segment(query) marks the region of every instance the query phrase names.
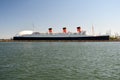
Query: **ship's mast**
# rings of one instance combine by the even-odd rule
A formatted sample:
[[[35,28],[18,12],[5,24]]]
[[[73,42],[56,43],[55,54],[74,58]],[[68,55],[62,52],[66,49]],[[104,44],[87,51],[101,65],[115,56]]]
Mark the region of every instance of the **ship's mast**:
[[[92,35],[95,35],[94,30],[94,26],[92,24]]]
[[[33,23],[32,25],[33,29],[33,31],[35,31],[35,27]]]

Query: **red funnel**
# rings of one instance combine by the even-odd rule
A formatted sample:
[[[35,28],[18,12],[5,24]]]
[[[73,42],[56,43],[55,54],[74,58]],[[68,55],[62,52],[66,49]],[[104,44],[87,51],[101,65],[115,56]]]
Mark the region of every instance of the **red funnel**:
[[[63,33],[67,33],[66,27],[63,28]]]
[[[81,27],[77,27],[77,32],[80,33],[81,33]]]

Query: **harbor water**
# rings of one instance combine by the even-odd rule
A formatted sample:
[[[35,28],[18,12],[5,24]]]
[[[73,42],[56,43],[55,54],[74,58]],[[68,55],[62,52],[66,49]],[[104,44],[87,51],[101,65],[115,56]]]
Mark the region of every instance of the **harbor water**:
[[[120,80],[120,42],[0,42],[0,80]]]

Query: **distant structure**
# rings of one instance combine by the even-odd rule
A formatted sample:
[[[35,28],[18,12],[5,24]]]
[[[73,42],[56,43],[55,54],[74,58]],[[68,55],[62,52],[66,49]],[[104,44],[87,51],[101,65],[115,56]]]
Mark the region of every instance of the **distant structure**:
[[[111,35],[111,30],[108,30],[106,33],[106,35]]]

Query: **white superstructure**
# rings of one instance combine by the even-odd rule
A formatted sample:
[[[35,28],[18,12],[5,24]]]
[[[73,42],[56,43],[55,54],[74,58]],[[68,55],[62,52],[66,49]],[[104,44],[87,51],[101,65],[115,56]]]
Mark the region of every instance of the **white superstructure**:
[[[78,31],[77,29],[78,33],[67,32],[65,27],[64,29],[63,27],[63,32],[61,33],[54,33],[52,32],[52,28],[49,28],[49,29],[48,33],[42,33],[29,30],[22,31],[17,34],[16,36],[20,37],[18,36],[23,37],[78,37],[82,36],[80,37],[86,36],[86,31],[82,31],[78,29]]]

